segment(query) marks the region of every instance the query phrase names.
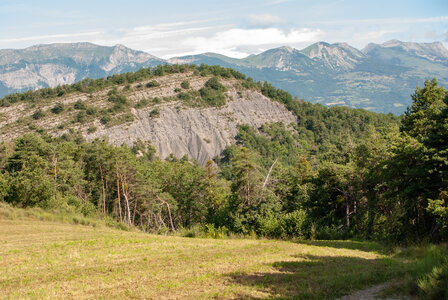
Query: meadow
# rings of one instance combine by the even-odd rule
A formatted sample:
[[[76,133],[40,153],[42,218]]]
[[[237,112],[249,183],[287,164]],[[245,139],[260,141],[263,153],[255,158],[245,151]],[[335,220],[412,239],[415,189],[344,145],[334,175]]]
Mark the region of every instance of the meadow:
[[[77,299],[94,298],[98,299],[125,298],[196,298],[272,298],[329,299],[339,297],[376,284],[403,277],[413,264],[408,256],[399,255],[376,243],[349,241],[289,241],[258,239],[219,239],[153,235],[131,230],[127,231],[107,227],[104,221],[81,219],[49,213],[39,209],[18,209],[3,205],[0,209],[0,298],[68,298]]]

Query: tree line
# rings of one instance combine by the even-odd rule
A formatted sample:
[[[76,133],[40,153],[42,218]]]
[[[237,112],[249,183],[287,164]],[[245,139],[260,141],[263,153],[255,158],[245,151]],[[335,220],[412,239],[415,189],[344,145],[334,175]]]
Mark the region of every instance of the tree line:
[[[341,107],[328,108],[292,98],[289,94],[266,83],[255,83],[245,78],[245,84],[259,89],[265,95],[286,105],[297,117],[297,124],[267,124],[259,128],[240,126],[236,145],[230,146],[218,157],[202,166],[186,157],[179,159],[171,156],[164,160],[157,158],[152,144],[139,141],[133,147],[109,145],[105,140],[85,141],[78,133],[69,133],[57,138],[44,134],[25,134],[11,143],[2,143],[0,155],[0,199],[21,207],[34,206],[72,210],[85,214],[111,216],[124,223],[152,232],[165,232],[200,226],[208,230],[273,237],[324,238],[330,239],[355,237],[386,240],[401,243],[426,240],[446,242],[448,233],[448,117],[448,93],[436,80],[426,81],[423,88],[417,88],[412,98],[413,103],[402,118]],[[224,68],[218,68],[215,76],[219,76]]]

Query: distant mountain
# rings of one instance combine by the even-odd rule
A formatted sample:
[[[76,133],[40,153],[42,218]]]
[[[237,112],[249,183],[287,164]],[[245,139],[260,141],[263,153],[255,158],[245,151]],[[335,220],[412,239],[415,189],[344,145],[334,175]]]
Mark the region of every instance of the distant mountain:
[[[401,114],[411,102],[410,96],[417,85],[422,86],[425,79],[436,77],[443,86],[448,86],[448,52],[441,43],[415,43],[392,40],[382,44],[369,44],[361,51],[345,43],[330,44],[323,42],[315,43],[301,50],[285,47],[271,49],[257,55],[251,55],[241,60],[214,53],[209,53],[173,58],[167,61],[143,52],[130,49],[120,45],[112,47],[99,46],[89,43],[39,45],[19,50],[0,50],[0,97],[9,93],[44,87],[52,87],[62,84],[72,83],[87,77],[96,78],[124,72],[134,71],[140,68],[166,63],[187,63],[217,65],[233,68],[257,80],[267,81],[297,97],[328,106],[335,105],[346,105],[350,107],[362,108],[378,112]]]
[[[380,112],[402,114],[411,102],[410,96],[417,85],[422,86],[425,79],[436,77],[442,85],[448,86],[448,52],[441,43],[414,43],[392,40],[382,44],[369,44],[362,52],[344,43],[329,44],[324,42],[316,43],[302,50],[284,47],[269,50],[257,55],[252,55],[243,59],[235,59],[212,53],[170,59],[169,61],[178,63],[213,64],[234,68],[258,80],[266,80],[300,98],[326,105],[344,105]]]
[[[64,43],[62,44],[36,45],[25,49],[10,49],[0,50],[0,97],[8,93],[46,87],[52,87],[63,84],[70,84],[87,77],[97,78],[124,72],[135,71],[142,67],[154,66],[166,62],[161,59],[141,51],[136,51],[121,45],[111,47],[101,46],[89,43]]]

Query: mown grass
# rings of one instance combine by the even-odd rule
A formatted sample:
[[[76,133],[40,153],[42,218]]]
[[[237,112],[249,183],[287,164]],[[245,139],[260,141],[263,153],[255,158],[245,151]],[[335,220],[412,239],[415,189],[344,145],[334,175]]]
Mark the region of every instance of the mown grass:
[[[135,231],[118,230],[105,226],[104,221],[98,221],[97,225],[76,223],[69,220],[64,220],[54,214],[41,211],[33,215],[24,210],[0,206],[0,298],[97,298],[101,299],[122,298],[285,298],[312,299],[331,299],[404,275],[409,271],[410,265],[407,258],[394,257],[384,252],[379,244],[348,241],[316,241],[304,243],[259,239],[209,239],[151,235]]]

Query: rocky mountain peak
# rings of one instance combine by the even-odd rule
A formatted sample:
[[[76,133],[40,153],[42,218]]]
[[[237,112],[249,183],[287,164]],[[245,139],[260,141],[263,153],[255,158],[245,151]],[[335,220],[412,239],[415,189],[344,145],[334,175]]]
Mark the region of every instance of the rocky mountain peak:
[[[141,68],[165,63],[165,61],[142,51],[133,50],[122,45],[117,45],[112,47],[96,45],[88,42],[78,43],[61,43],[36,45],[23,49],[14,49],[0,50],[0,86],[0,96],[10,93],[30,89],[35,89],[73,83],[78,80],[88,77],[97,78],[123,72],[135,71]]]
[[[379,48],[387,49],[388,48],[394,48],[408,53],[417,56],[436,62],[448,62],[448,51],[441,42],[423,43],[409,42],[405,42],[394,39],[386,42],[382,44],[377,44],[371,43],[366,46],[363,50],[364,53],[369,53]]]
[[[345,43],[339,43],[331,44],[324,42],[318,42],[300,51],[302,53],[312,59],[320,61],[324,64],[331,69],[336,70],[349,70],[354,68],[357,63],[364,57],[364,54],[360,51],[352,47]]]

